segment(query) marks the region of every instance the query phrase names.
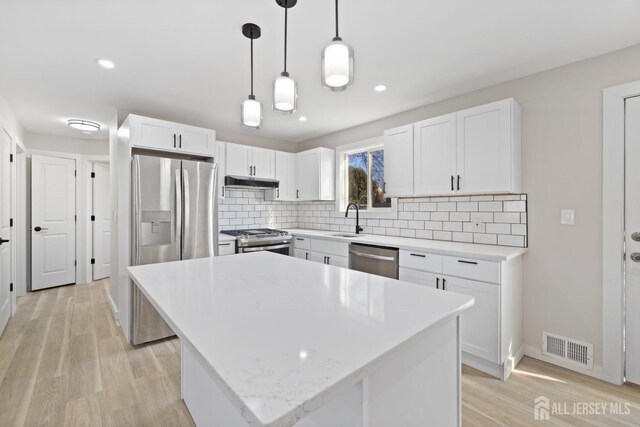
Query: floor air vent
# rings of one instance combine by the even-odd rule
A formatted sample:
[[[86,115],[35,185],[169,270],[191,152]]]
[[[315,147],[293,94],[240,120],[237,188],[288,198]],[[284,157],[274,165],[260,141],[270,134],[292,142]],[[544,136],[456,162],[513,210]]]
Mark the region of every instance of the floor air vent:
[[[546,332],[543,332],[543,355],[562,360],[573,365],[593,370],[593,344],[586,343]]]

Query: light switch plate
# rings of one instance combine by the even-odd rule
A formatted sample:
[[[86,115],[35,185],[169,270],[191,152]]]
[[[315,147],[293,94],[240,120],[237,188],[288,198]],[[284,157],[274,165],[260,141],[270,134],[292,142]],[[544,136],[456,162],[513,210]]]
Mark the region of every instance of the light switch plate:
[[[573,209],[562,209],[561,212],[561,225],[575,225],[575,210]]]

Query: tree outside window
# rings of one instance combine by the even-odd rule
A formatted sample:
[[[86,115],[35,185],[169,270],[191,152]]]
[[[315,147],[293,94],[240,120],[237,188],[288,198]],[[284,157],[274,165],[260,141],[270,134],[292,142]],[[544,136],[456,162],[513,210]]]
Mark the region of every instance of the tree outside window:
[[[347,179],[348,191],[348,203],[356,203],[361,210],[368,210],[391,207],[391,199],[386,197],[384,193],[384,150],[378,147],[368,150],[347,154],[348,180]]]

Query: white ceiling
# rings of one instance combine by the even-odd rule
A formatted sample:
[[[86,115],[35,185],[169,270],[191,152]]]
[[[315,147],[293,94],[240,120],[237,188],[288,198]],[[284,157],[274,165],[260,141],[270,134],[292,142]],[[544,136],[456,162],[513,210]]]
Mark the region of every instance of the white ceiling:
[[[333,37],[333,0],[301,0],[289,13],[289,71],[299,84],[299,109],[293,117],[271,112],[271,87],[273,78],[282,71],[283,11],[274,0],[133,0],[0,0],[0,93],[6,98],[27,131],[64,136],[81,136],[63,122],[68,118],[84,118],[106,124],[117,108],[121,120],[129,111],[213,128],[223,132],[243,133],[287,141],[299,141],[344,129],[472,90],[640,43],[640,1],[632,0],[407,0],[401,2],[376,0],[341,0],[340,35],[355,48],[356,84],[344,93],[333,93],[320,86],[320,51]],[[249,41],[241,35],[241,25],[247,21],[261,25],[263,36],[255,42],[256,97],[264,104],[264,127],[256,132],[240,128],[239,105],[249,92]],[[111,58],[117,68],[105,71],[94,62],[99,58]],[[382,81],[390,87],[384,94],[375,93],[372,87]],[[309,117],[304,124],[297,120],[299,114]]]

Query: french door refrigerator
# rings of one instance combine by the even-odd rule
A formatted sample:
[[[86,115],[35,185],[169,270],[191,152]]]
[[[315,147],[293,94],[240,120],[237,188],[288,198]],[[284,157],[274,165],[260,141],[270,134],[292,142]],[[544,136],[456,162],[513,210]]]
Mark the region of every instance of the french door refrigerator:
[[[132,194],[133,214],[132,265],[140,265],[216,256],[218,249],[217,169],[217,164],[207,162],[139,155],[134,155],[132,159]],[[132,343],[136,345],[172,336],[175,334],[134,283],[132,301]]]

